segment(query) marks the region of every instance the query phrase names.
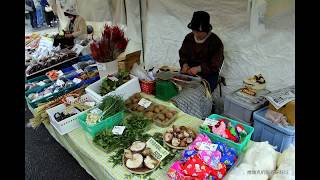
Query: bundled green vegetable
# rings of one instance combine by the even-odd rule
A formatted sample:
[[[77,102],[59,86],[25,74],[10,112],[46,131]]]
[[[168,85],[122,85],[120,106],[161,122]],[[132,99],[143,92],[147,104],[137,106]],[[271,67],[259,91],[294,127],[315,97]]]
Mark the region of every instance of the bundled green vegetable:
[[[99,106],[99,109],[102,110],[103,113],[101,119],[104,119],[113,115],[119,112],[124,110],[125,106],[123,99],[119,96],[108,96],[104,98],[102,102]]]
[[[110,157],[110,162],[111,162],[115,165],[121,164],[122,158],[123,152],[124,154],[124,149],[125,147],[129,147],[133,142],[138,140],[142,141],[146,141],[152,136],[150,135],[145,133],[150,126],[151,122],[150,120],[146,118],[139,114],[132,114],[128,116],[124,120],[123,124],[126,128],[122,135],[114,135],[111,130],[107,130],[103,131],[94,137],[93,142],[97,145],[103,148],[106,152],[110,153],[111,152],[116,152],[116,154]]]
[[[103,79],[102,83],[100,87],[100,93],[102,96],[106,94],[115,90],[120,86],[130,80],[129,72],[124,71],[120,71],[114,80],[114,77],[107,78]]]

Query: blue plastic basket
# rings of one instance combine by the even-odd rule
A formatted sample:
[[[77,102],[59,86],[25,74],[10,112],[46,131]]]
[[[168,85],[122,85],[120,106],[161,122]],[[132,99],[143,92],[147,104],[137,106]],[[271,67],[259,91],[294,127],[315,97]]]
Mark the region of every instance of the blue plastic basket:
[[[255,131],[253,135],[253,140],[258,142],[263,141],[268,141],[270,145],[277,146],[276,150],[280,152],[281,152],[287,148],[290,144],[295,144],[295,127],[293,126],[289,126],[285,127],[281,125],[272,123],[270,120],[266,119],[265,115],[268,109],[267,107],[266,107],[262,109],[255,112],[254,112],[253,116],[254,124]]]
[[[83,55],[85,56],[81,56],[79,57],[79,61],[87,61],[93,59],[91,55]]]

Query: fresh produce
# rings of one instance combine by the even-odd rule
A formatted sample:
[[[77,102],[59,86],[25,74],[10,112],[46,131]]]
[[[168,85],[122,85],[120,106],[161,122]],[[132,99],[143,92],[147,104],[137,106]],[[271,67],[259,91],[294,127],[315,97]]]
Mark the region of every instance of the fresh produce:
[[[82,73],[79,77],[76,78],[83,80],[86,80],[92,78],[96,76],[98,76],[99,72],[98,74],[98,71],[89,71],[91,72],[86,72]]]
[[[108,129],[104,131],[103,131],[95,136],[93,140],[94,144],[102,148],[108,153],[112,152],[116,152],[115,154],[110,157],[109,161],[113,163],[114,166],[122,163],[122,159],[124,152],[124,147],[129,147],[134,142],[138,140],[142,141],[146,141],[152,136],[150,135],[145,133],[151,125],[151,121],[140,114],[138,114],[132,113],[134,114],[130,114],[124,119],[123,126],[125,126],[126,127],[122,135],[116,135],[111,132],[113,131]]]
[[[36,81],[28,83],[25,84],[25,91],[27,91],[36,87],[43,86],[51,82],[51,81],[50,79],[46,79],[41,81]]]
[[[76,57],[76,53],[68,49],[62,49],[62,50],[55,52],[53,52],[53,54],[43,58],[33,63],[29,64],[29,65],[26,69],[26,75],[30,75],[36,72],[62,62],[72,58],[75,57]]]
[[[103,96],[108,93],[115,90],[120,86],[130,80],[130,77],[128,72],[126,72],[122,71],[124,72],[119,72],[119,73],[115,78],[110,76],[104,79],[103,80],[100,89],[100,94]]]
[[[164,140],[166,144],[173,148],[183,149],[187,147],[187,146],[191,144],[196,136],[196,133],[190,128],[183,126],[179,126],[173,125],[173,126],[167,129],[163,136],[163,140]]]
[[[101,109],[103,113],[101,118],[104,119],[113,115],[119,112],[124,110],[124,103],[123,99],[119,96],[108,96],[104,98],[102,102],[99,106],[99,109]]]
[[[54,81],[58,79],[59,75],[59,74],[57,70],[52,70],[46,73],[46,74],[50,80]]]
[[[37,108],[34,109],[34,117],[31,119],[30,120],[32,127],[35,128],[39,126],[42,122],[48,122],[48,115],[46,111],[46,110],[58,105],[62,103],[67,103],[66,98],[70,96],[77,97],[79,97],[85,93],[85,88],[86,86],[82,87],[81,87],[62,96],[56,98],[49,102],[39,104]]]
[[[161,105],[158,105],[152,102],[150,106],[147,108],[143,108],[145,107],[141,106],[138,104],[142,97],[139,93],[136,93],[128,99],[125,102],[126,107],[131,111],[139,112],[144,114],[144,116],[160,124],[165,124],[168,122],[172,121],[177,113],[177,111],[173,110],[170,109],[165,106]]]
[[[89,106],[84,103],[75,103],[71,105],[70,105],[62,112],[58,112],[54,114],[54,117],[57,122],[58,120],[58,122],[70,117],[78,113],[86,110],[90,108],[90,106]]]
[[[147,147],[145,142],[137,141],[136,141],[132,143],[132,144],[129,148],[124,150],[124,165],[133,172],[141,173],[146,172],[152,170],[158,166],[160,162],[153,157],[151,153],[151,150]]]

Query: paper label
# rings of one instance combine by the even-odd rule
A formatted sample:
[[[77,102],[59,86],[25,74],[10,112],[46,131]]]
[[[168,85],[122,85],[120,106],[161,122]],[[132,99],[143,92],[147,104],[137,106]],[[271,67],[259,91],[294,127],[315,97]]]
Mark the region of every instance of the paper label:
[[[74,78],[73,81],[74,83],[78,84],[83,80],[76,78]]]
[[[75,71],[80,74],[84,72],[82,69],[78,69],[78,70]]]
[[[138,102],[139,105],[145,107],[143,108],[148,108],[151,104],[152,102],[147,100],[143,98]]]
[[[106,67],[102,64],[98,63],[97,66],[98,70],[102,71],[106,71]]]
[[[199,147],[199,150],[203,150],[216,151],[216,150],[218,146],[217,144],[211,144],[204,142],[202,142]]]
[[[65,74],[60,70],[57,72],[59,78],[60,77]]]
[[[95,102],[84,102],[84,104],[90,106],[91,107],[95,106]]]
[[[66,97],[66,101],[72,103],[76,102],[75,101],[75,98],[72,96],[68,96],[70,97]]]
[[[112,128],[112,133],[116,135],[122,135],[125,129],[125,126],[114,126],[113,130]]]
[[[45,86],[43,85],[47,84],[42,81],[41,81],[37,83],[35,83],[39,86]]]
[[[85,47],[78,44],[75,44],[73,48],[71,50],[75,52],[75,54],[76,52],[78,56],[82,51],[84,48]]]
[[[65,84],[65,82],[59,79],[56,81],[56,85],[59,86],[61,86]]]
[[[157,159],[159,161],[163,160],[168,154],[169,156],[169,152],[164,148],[156,141],[152,138],[151,138],[146,142],[147,148],[148,146],[151,150],[153,157]]]
[[[212,119],[206,118],[204,122],[203,121],[203,125],[208,125],[215,126],[218,122],[218,120],[214,119]]]
[[[108,76],[108,80],[109,79],[113,81],[118,81],[119,79],[113,76]]]

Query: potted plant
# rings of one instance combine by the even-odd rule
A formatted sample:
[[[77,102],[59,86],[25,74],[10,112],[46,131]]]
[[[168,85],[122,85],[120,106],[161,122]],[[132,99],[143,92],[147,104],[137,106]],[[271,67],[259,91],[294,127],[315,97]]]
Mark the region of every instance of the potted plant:
[[[100,39],[101,40],[94,40],[90,45],[90,49],[93,57],[97,63],[99,73],[101,78],[107,76],[111,74],[116,74],[118,71],[118,64],[117,57],[123,52],[124,52],[127,46],[128,42],[128,38],[125,37],[124,34],[123,30],[117,26],[113,26],[105,25],[104,30]]]

